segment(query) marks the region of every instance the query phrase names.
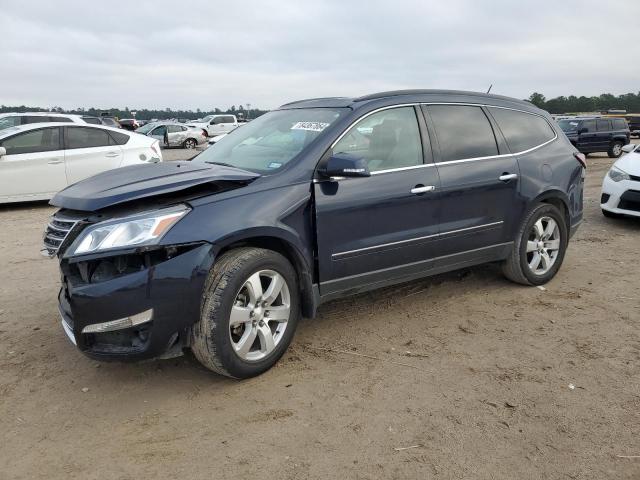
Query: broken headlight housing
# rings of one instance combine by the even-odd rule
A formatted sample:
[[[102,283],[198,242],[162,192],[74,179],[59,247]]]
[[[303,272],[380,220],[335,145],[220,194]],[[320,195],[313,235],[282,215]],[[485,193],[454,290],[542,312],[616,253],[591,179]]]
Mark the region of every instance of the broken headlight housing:
[[[115,249],[157,244],[176,222],[189,212],[189,208],[183,204],[177,207],[168,208],[109,220],[90,225],[80,234],[66,251],[64,256],[74,256],[88,254]]]

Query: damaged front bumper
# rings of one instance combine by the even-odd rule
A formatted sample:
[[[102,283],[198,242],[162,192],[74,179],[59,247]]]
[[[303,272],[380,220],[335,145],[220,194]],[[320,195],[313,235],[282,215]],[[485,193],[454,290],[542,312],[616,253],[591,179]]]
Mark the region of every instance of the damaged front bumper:
[[[169,351],[179,351],[188,341],[188,328],[199,320],[200,304],[205,281],[213,262],[212,246],[206,242],[188,245],[156,247],[152,250],[94,255],[89,258],[62,258],[60,265],[62,276],[58,300],[63,329],[72,342],[87,356],[100,360],[133,361],[163,356]]]

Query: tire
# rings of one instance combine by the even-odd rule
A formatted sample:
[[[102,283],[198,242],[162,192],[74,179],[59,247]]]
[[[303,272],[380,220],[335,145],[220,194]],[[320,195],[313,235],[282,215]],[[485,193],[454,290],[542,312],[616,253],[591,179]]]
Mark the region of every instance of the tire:
[[[299,289],[295,270],[285,256],[270,250],[244,247],[229,251],[220,257],[209,274],[203,294],[200,321],[191,328],[191,349],[197,360],[207,368],[219,374],[238,379],[254,377],[271,368],[285,352],[292,339],[301,314]],[[263,299],[262,295],[256,296],[253,288],[256,284],[255,277],[259,274],[257,284],[264,288],[264,295],[269,293],[270,282],[279,275],[284,283],[277,297],[268,306],[256,300]],[[285,315],[287,303],[289,308],[287,321],[283,322],[271,318]],[[268,345],[266,332],[271,332],[273,343]]]
[[[617,158],[621,156],[622,152],[622,147],[625,145],[621,142],[619,141],[615,141],[610,144],[608,151],[607,152],[607,153],[610,158]]]
[[[568,241],[568,230],[564,214],[552,204],[540,203],[533,208],[522,223],[518,231],[511,254],[503,263],[502,268],[504,275],[513,282],[525,285],[541,285],[548,282],[555,276],[563,261]],[[552,219],[557,227],[548,241],[544,241],[544,234],[540,240],[537,234],[539,230],[536,225],[540,220],[545,234],[552,223],[544,219]],[[531,264],[535,264],[537,252],[540,270],[532,268]],[[542,268],[548,265],[546,258],[553,262],[546,271]],[[543,249],[530,251],[531,247]],[[551,246],[558,247],[553,253]],[[542,242],[543,246],[539,247]]]
[[[189,138],[190,139],[186,139],[183,144],[183,148],[188,149],[195,149],[197,145],[197,143],[195,139]]]
[[[612,212],[602,209],[601,209],[604,216],[608,218],[617,219],[622,218],[622,215]]]

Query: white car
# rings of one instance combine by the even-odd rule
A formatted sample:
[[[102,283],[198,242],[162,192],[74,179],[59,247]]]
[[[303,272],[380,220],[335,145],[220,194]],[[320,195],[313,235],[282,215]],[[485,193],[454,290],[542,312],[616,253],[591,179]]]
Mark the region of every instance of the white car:
[[[69,185],[101,172],[123,166],[163,161],[158,140],[131,132],[104,126],[91,125],[50,123],[35,123],[0,130],[0,203],[7,203],[51,199],[55,193]]]
[[[85,115],[67,114],[48,112],[25,112],[23,113],[10,113],[0,114],[0,130],[11,127],[28,124],[37,123],[59,122],[68,123],[95,124],[100,125],[104,124],[99,117]]]
[[[628,144],[621,149],[627,153],[619,158],[613,165],[605,177],[602,185],[601,208],[604,215],[608,217],[631,216],[640,217],[640,145]]]
[[[207,132],[207,137],[215,136],[231,132],[238,127],[238,119],[233,115],[222,114],[218,115],[210,115],[203,118],[202,120],[188,123],[188,126],[200,128]]]

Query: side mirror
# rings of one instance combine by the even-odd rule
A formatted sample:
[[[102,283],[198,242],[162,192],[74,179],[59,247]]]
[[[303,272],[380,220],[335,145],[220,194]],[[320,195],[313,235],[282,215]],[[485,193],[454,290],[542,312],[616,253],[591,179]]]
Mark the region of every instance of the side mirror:
[[[371,175],[366,160],[348,153],[339,153],[331,156],[324,167],[320,172],[327,177],[368,177]]]
[[[622,147],[622,151],[626,153],[632,153],[637,146],[638,145],[630,143]],[[0,157],[2,154],[2,147],[0,147]]]
[[[5,156],[7,154],[6,149],[5,147],[0,147],[0,157]]]

